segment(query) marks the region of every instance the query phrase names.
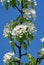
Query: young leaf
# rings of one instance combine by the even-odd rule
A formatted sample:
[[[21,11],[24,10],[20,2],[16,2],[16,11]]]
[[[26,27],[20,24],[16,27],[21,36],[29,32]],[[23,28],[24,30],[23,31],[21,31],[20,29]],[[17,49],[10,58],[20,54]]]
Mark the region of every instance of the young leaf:
[[[27,44],[25,43],[23,43],[23,46],[26,51],[27,49]]]
[[[8,10],[9,3],[8,2],[4,5],[6,6],[6,10]]]
[[[12,61],[11,63],[10,61],[8,65],[12,65]]]
[[[17,65],[15,61],[13,64],[13,65]]]
[[[29,34],[30,41],[31,40],[35,39],[34,38],[34,35],[33,34]]]
[[[34,57],[31,56],[31,54],[27,54],[28,59],[32,62],[32,65],[35,65],[36,61]]]

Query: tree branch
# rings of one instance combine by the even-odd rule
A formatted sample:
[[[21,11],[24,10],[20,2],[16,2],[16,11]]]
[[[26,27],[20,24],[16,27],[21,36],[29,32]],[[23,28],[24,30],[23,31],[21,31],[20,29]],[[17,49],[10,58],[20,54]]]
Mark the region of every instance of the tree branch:
[[[15,42],[16,47],[20,48],[19,47],[21,46],[18,46]]]
[[[36,65],[37,65],[37,64],[40,60],[44,59],[44,57],[42,56],[40,57],[38,57],[36,61]]]
[[[27,51],[25,54],[21,54],[21,56],[27,55]]]
[[[22,13],[22,9],[21,11],[16,4],[14,4],[17,9],[20,13]]]
[[[15,62],[19,63],[19,60],[14,60],[11,62]]]

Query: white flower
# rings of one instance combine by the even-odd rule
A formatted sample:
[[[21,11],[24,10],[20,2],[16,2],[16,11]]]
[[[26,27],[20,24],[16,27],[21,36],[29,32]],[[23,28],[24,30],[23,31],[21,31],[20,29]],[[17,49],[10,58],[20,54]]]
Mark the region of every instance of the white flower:
[[[43,47],[40,51],[40,56],[43,56],[44,54],[44,49]]]
[[[2,6],[5,0],[0,0],[1,3],[2,1]]]
[[[20,2],[21,4],[21,0],[17,0]]]
[[[27,0],[30,1],[32,0]]]
[[[27,33],[28,31],[29,33],[30,34],[36,32],[36,29],[34,24],[30,22],[25,22],[22,24],[20,24],[16,25],[12,30],[11,27],[13,27],[9,24],[6,25],[3,32],[4,37],[8,37],[10,33],[12,36],[12,38],[16,38],[17,37],[22,38],[23,34]],[[11,42],[10,41],[10,43],[11,43]]]
[[[34,5],[36,6],[37,4],[36,0],[32,0],[34,1]]]
[[[36,11],[33,9],[24,9],[23,11],[25,15],[24,16],[24,17],[29,18],[33,17],[34,20],[36,17]]]
[[[33,24],[29,22],[26,22],[20,25],[17,25],[12,31],[12,33],[11,33],[14,38],[17,36],[19,36],[21,38],[23,34],[27,32],[32,33],[36,32],[36,30],[34,24]]]
[[[26,25],[28,28],[28,32],[31,33],[36,32],[36,29],[34,24],[32,23],[26,22],[22,24]]]
[[[44,48],[42,48],[41,51],[44,52]]]
[[[13,1],[11,0],[7,0],[7,2]]]
[[[9,24],[7,24],[4,29],[3,33],[4,37],[8,37],[8,34],[12,32],[11,31]]]
[[[14,52],[9,52],[5,54],[3,58],[5,59],[3,60],[4,62],[5,63],[12,58],[13,55],[14,57]]]
[[[41,40],[40,38],[41,42],[44,42],[44,36]]]
[[[30,11],[32,14],[36,14],[36,11],[34,9],[30,9]]]
[[[25,26],[22,24],[20,25],[18,25],[13,29],[12,34],[13,36],[17,36],[22,37],[22,33],[25,33],[27,26]]]

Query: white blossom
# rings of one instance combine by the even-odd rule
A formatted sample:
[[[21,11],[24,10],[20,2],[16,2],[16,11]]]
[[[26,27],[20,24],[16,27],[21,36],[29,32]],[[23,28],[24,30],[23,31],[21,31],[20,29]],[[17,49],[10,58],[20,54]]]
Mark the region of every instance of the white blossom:
[[[14,52],[9,52],[5,54],[3,58],[5,59],[3,60],[4,62],[5,63],[12,58],[13,55],[14,57]]]
[[[4,37],[8,37],[8,34],[12,32],[11,31],[9,24],[7,24],[4,29],[3,33]]]
[[[32,0],[27,0],[30,1]]]
[[[34,20],[36,17],[36,11],[33,9],[31,9],[27,8],[29,9],[24,9],[23,11],[25,15],[24,16],[24,17],[29,18],[33,17]]]
[[[25,27],[22,23],[21,25],[18,25],[13,29],[12,34],[13,36],[17,36],[22,37],[22,33],[25,33],[27,26],[25,24]]]
[[[21,0],[17,0],[20,2],[21,4]]]
[[[0,0],[0,1],[2,4],[2,6],[5,0]]]
[[[37,32],[36,31],[34,24],[26,22],[20,25],[18,25],[13,29],[11,35],[12,33],[13,37],[19,36],[21,38],[23,34],[24,33],[28,32],[31,33]],[[28,29],[27,30],[27,28],[28,28]]]
[[[37,4],[36,0],[32,0],[34,1],[34,5],[36,6]]]
[[[28,32],[31,33],[36,32],[37,31],[34,24],[30,22],[31,23],[28,22],[24,22],[26,23],[22,23],[28,27]]]
[[[32,0],[28,0],[28,2],[32,2],[33,1],[35,6],[37,5],[37,4],[36,0]],[[17,0],[20,2],[21,4],[21,0]]]
[[[19,36],[17,37],[22,38],[23,34],[27,33],[28,31],[29,33],[30,34],[36,32],[36,30],[35,25],[31,22],[25,22],[22,24],[20,24],[16,25],[12,30],[11,27],[8,23],[5,27],[3,33],[4,37],[8,37],[9,35],[10,34],[11,34],[13,38],[17,38],[15,37]]]
[[[44,36],[41,40],[40,38],[41,42],[44,42]]]
[[[41,54],[39,55],[42,56],[44,55],[44,49],[43,47],[40,51]]]
[[[44,48],[42,48],[41,51],[44,52]]]
[[[11,0],[7,0],[7,2],[13,1]]]

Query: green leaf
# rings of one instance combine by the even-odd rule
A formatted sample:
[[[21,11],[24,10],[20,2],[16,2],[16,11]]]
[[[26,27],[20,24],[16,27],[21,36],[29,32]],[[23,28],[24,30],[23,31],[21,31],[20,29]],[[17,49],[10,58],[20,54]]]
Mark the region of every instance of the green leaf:
[[[31,40],[30,42],[30,38],[27,38],[27,43],[29,47]]]
[[[19,7],[20,3],[19,0],[16,1],[18,2],[16,2],[18,5]]]
[[[31,65],[29,63],[25,63],[25,65]]]
[[[11,20],[10,23],[10,28],[12,31],[14,27],[20,23],[14,20]]]
[[[30,62],[31,60],[32,64],[33,65],[37,64],[36,63],[36,62],[35,58],[30,55],[32,54],[27,54],[27,56]]]
[[[20,18],[20,17],[19,15],[16,19],[17,22]]]
[[[10,1],[10,7],[11,5],[14,9],[15,7],[16,2],[17,1],[14,0]]]
[[[12,65],[12,62],[9,62],[9,65]]]
[[[12,48],[15,54],[16,54],[16,52],[14,48],[15,47],[15,43],[13,41],[11,44],[11,48]]]
[[[33,10],[34,8],[34,2],[31,3]]]
[[[13,64],[16,65],[17,65],[15,61]]]
[[[6,10],[8,10],[9,3],[7,1],[5,5],[6,6]]]
[[[28,6],[28,0],[24,0],[24,8],[27,8]]]
[[[25,43],[23,43],[23,46],[26,51],[27,49],[27,44]]]
[[[30,41],[31,40],[35,39],[34,38],[34,35],[33,34],[29,34]]]

